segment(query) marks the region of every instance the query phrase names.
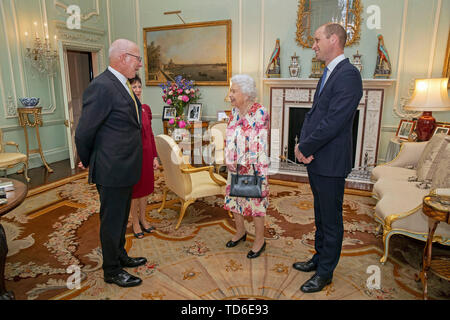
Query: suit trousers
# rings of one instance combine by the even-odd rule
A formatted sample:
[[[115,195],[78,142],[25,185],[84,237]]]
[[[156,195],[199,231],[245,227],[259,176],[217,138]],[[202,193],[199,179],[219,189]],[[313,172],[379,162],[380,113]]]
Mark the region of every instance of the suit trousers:
[[[317,274],[322,277],[331,278],[339,260],[341,251],[344,231],[342,209],[345,184],[345,177],[330,177],[318,175],[308,172],[309,180],[314,198],[314,210],[316,231],[315,234],[315,248],[316,252],[312,259],[317,266]]]
[[[106,187],[97,184],[97,188],[100,198],[100,236],[103,258],[103,270],[105,276],[113,276],[119,273],[122,269],[120,261],[124,259],[128,256],[125,247],[125,237],[132,197],[132,186],[128,187]]]

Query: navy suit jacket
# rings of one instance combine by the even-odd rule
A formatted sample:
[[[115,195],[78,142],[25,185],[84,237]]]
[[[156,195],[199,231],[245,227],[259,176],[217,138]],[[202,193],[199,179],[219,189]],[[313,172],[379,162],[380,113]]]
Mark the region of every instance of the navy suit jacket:
[[[350,63],[348,59],[345,59],[338,64],[330,75],[321,93],[319,95],[319,88],[321,81],[319,81],[315,94],[312,109],[305,115],[305,119],[301,130],[298,148],[306,158],[313,154],[314,160],[307,167],[309,172],[319,175],[333,177],[345,177],[352,171],[352,130],[355,113],[362,96],[362,82],[360,72]]]
[[[127,187],[132,186],[138,182],[140,178],[142,165],[142,150],[141,125],[137,118],[136,109],[133,99],[118,78],[107,69],[92,81],[83,94],[83,110],[75,134],[75,141],[78,154],[83,165],[89,168],[89,182],[98,184],[107,187]],[[142,115],[139,99],[135,97],[138,107],[140,120]]]

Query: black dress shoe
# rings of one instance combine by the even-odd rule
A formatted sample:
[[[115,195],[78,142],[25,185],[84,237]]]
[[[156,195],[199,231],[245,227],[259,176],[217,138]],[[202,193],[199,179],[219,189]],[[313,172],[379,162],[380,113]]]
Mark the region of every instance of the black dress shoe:
[[[107,283],[113,283],[121,287],[132,287],[140,285],[143,281],[141,279],[135,276],[134,276],[123,270],[116,275],[108,277],[106,275],[103,280]]]
[[[155,230],[156,228],[152,226],[148,227],[150,228],[145,228],[142,223],[140,223],[141,229],[147,233],[152,233],[154,229]]]
[[[317,274],[315,274],[315,275],[303,284],[300,289],[302,292],[309,293],[317,292],[321,291],[324,287],[332,282],[332,278],[328,278],[322,277]]]
[[[300,271],[307,272],[315,271],[317,268],[317,264],[312,261],[313,260],[309,260],[305,262],[296,262],[293,264],[293,268]]]
[[[246,239],[247,233],[245,233],[241,238],[236,241],[233,241],[231,240],[226,243],[226,247],[234,247],[241,241],[246,241]]]
[[[143,257],[134,258],[128,257],[125,259],[121,259],[120,262],[122,267],[137,267],[141,265],[144,265],[147,261],[147,259]]]
[[[265,250],[266,244],[266,242],[264,242],[264,243],[260,249],[259,251],[255,252],[254,253],[251,249],[248,253],[247,256],[247,258],[251,259],[259,257],[261,253]]]

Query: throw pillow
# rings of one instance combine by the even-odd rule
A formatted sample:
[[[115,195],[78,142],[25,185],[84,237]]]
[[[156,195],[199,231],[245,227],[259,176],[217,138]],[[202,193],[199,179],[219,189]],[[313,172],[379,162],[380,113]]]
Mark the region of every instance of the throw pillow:
[[[434,189],[439,188],[450,188],[450,143],[448,143],[446,148],[441,158],[433,175],[432,179],[432,183],[431,187]]]
[[[450,141],[450,137],[443,133],[441,134],[435,134],[430,140],[427,144],[419,159],[417,166],[417,176],[419,181],[431,180],[439,162],[443,155],[447,146]]]

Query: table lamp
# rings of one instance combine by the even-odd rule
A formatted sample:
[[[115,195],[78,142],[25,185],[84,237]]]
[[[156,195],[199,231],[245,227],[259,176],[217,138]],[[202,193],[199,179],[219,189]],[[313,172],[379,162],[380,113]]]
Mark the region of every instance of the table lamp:
[[[429,79],[416,79],[414,92],[409,102],[404,107],[405,110],[418,111],[423,111],[422,116],[418,119],[416,129],[419,141],[428,141],[432,136],[436,121],[432,115],[432,111],[450,111],[450,101],[447,90],[448,78],[431,78]]]

